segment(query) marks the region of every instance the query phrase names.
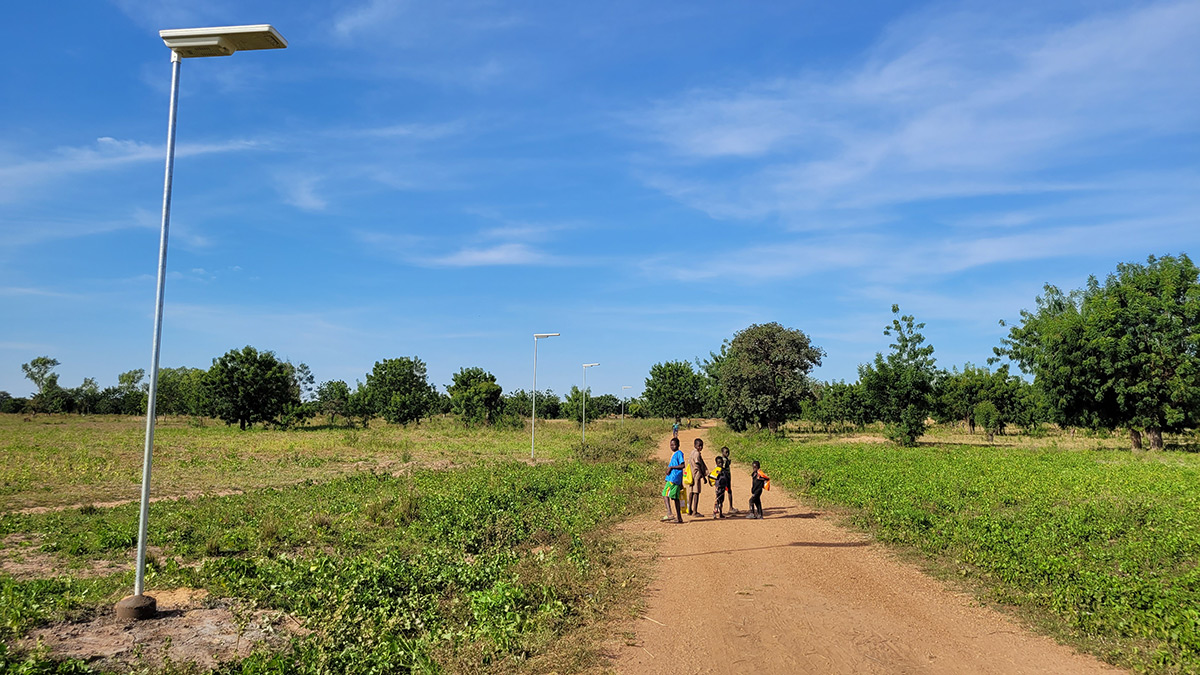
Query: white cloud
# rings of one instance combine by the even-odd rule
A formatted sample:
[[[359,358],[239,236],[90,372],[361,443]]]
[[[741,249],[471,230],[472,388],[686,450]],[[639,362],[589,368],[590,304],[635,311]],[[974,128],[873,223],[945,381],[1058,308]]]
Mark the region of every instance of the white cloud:
[[[431,257],[417,260],[418,264],[441,267],[466,267],[522,265],[547,265],[566,264],[561,260],[522,243],[506,243],[488,247],[474,248],[464,248],[448,255]]]
[[[741,89],[697,89],[626,118],[663,151],[639,157],[638,171],[649,184],[718,218],[751,219],[775,216],[801,222],[816,214],[878,208],[946,197],[1056,192],[1072,188],[1046,173],[1125,151],[1131,142],[1195,131],[1200,115],[1200,9],[1195,1],[1144,4],[1064,24],[1007,16],[1008,7],[997,6],[992,14],[928,11],[896,25],[862,63],[839,73],[808,73],[751,84]]]
[[[0,166],[0,203],[20,201],[28,197],[29,192],[46,184],[72,175],[116,169],[124,165],[150,161],[165,162],[165,146],[149,144],[133,140],[106,137],[99,137],[93,145],[58,148],[47,157],[33,159],[13,157]],[[176,144],[176,158],[243,151],[263,148],[264,144],[254,140],[236,139],[219,142]]]
[[[202,3],[191,0],[112,0],[115,5],[133,21],[141,26],[156,30],[167,28],[178,28],[199,25],[213,25],[211,21],[228,15],[229,4],[221,0],[206,0]],[[229,25],[227,22],[215,25]]]
[[[317,187],[320,181],[320,177],[308,175],[303,176],[291,175],[277,177],[276,182],[285,203],[307,211],[321,211],[327,208],[328,202],[317,193]]]

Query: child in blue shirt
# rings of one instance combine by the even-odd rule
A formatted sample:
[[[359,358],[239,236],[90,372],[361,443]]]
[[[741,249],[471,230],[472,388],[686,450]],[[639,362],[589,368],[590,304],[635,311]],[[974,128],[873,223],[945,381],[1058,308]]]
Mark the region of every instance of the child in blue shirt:
[[[670,447],[673,452],[665,478],[665,485],[662,493],[667,513],[661,520],[667,522],[673,519],[677,523],[683,523],[680,501],[680,497],[683,487],[683,470],[685,466],[685,461],[683,453],[679,448],[678,438],[671,438]],[[673,500],[675,508],[675,514],[672,518],[671,505]]]

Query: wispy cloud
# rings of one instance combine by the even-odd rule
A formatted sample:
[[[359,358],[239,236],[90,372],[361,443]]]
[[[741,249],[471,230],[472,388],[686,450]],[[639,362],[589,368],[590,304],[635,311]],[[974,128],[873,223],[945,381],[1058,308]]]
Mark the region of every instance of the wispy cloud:
[[[491,209],[470,208],[465,211],[472,215],[502,222],[499,226],[484,228],[467,237],[440,237],[368,230],[357,230],[355,235],[372,253],[417,266],[438,268],[509,266],[555,266],[585,263],[581,259],[554,254],[547,250],[547,246],[557,233],[579,226],[566,223],[538,223],[506,219]]]
[[[1077,189],[1047,173],[1109,153],[1120,154],[1129,142],[1192,131],[1200,120],[1200,43],[1200,6],[1192,1],[1145,4],[1068,23],[1037,22],[1051,27],[1033,31],[998,7],[992,13],[925,11],[894,26],[862,62],[842,72],[802,74],[755,83],[741,89],[698,89],[629,116],[628,120],[658,146],[660,152],[641,156],[638,171],[653,186],[718,218],[760,218],[777,215],[801,224],[828,213],[966,196],[1048,193]]]
[[[417,261],[430,266],[443,267],[466,267],[522,265],[550,265],[567,264],[564,260],[520,243],[507,243],[488,247],[474,248],[463,248],[447,255],[421,259]]]
[[[213,25],[212,21],[229,16],[229,3],[223,0],[208,0],[198,3],[187,0],[111,0],[114,4],[134,22],[144,27],[156,30],[167,28],[179,28],[200,25]],[[217,25],[228,25],[228,23],[218,23]]]
[[[58,148],[47,156],[36,158],[10,157],[0,168],[0,203],[16,201],[28,197],[28,191],[71,175],[115,169],[125,165],[154,161],[165,162],[165,146],[149,144],[134,140],[99,137],[93,145]],[[243,138],[223,141],[203,143],[181,143],[176,146],[176,158],[263,149],[264,143]]]
[[[59,298],[72,297],[71,294],[61,292],[42,288],[24,287],[13,287],[0,287],[0,296],[13,297],[54,297]]]
[[[987,266],[1062,258],[1113,257],[1147,249],[1172,254],[1178,242],[1193,234],[1200,211],[1157,219],[1120,219],[1098,224],[1045,228],[1020,232],[1004,231],[987,235],[967,230],[950,237],[918,238],[902,234],[879,234],[855,232],[787,238],[719,252],[698,252],[687,255],[688,266],[679,266],[676,255],[654,256],[640,262],[643,273],[690,283],[716,279],[735,284],[751,284],[816,277],[833,272],[857,281],[846,288],[882,283],[893,285],[941,280],[954,275]]]
[[[317,176],[307,175],[284,174],[276,177],[275,183],[285,203],[307,211],[321,211],[326,209],[328,202],[318,194],[317,189],[321,179]]]

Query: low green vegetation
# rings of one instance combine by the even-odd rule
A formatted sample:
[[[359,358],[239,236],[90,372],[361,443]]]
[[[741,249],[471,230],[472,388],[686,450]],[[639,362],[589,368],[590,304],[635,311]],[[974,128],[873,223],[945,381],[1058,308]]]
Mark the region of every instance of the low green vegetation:
[[[1197,672],[1200,662],[1200,455],[1134,453],[1096,447],[1092,439],[1080,439],[1073,450],[1058,447],[1070,439],[1042,439],[1041,448],[943,443],[904,448],[883,444],[736,434],[724,428],[712,430],[715,445],[729,445],[743,464],[757,458],[779,486],[799,492],[819,503],[847,508],[853,523],[874,533],[879,539],[923,554],[938,567],[949,569],[975,583],[986,600],[1016,609],[1030,620],[1113,663],[1151,672]]]
[[[310,427],[287,431],[257,428],[245,431],[210,420],[199,422],[184,418],[162,418],[157,428],[154,465],[154,495],[167,497],[215,491],[248,490],[309,480],[320,481],[364,470],[393,471],[410,462],[420,466],[447,466],[489,459],[528,458],[530,450],[529,424],[501,428],[469,427],[451,417],[439,417],[417,425],[399,426],[377,421],[368,428]],[[144,419],[110,416],[40,415],[26,422],[21,415],[0,415],[0,510],[97,504],[136,499],[140,490]],[[571,457],[579,440],[579,428],[566,420],[538,421],[537,457],[553,459]],[[623,424],[615,419],[589,423],[589,437],[599,443],[622,427],[645,437],[666,428],[663,421],[627,419]]]
[[[159,548],[148,566],[147,589],[185,587],[208,590],[214,598],[236,598],[255,608],[285,611],[311,631],[282,650],[263,651],[221,668],[224,673],[372,673],[414,670],[545,670],[539,659],[562,659],[564,634],[596,622],[633,586],[621,572],[622,553],[601,527],[642,507],[659,470],[641,458],[648,451],[647,439],[628,427],[600,431],[587,453],[544,465],[489,459],[461,468],[412,470],[396,474],[365,471],[324,482],[258,490],[244,494],[160,503],[152,511],[152,544]],[[37,626],[56,621],[82,619],[109,607],[132,587],[130,570],[91,579],[70,570],[103,558],[125,557],[136,542],[137,504],[0,516],[0,539],[24,538],[62,561],[66,572],[51,578],[19,580],[0,574],[0,643],[13,640]],[[81,664],[0,650],[0,672],[90,672]]]

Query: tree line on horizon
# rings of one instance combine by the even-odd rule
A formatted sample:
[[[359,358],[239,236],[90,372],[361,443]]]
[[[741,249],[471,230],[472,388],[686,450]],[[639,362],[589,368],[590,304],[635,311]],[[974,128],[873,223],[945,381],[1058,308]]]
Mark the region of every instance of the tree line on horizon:
[[[444,393],[429,382],[425,363],[417,356],[380,360],[353,389],[345,381],[333,380],[317,384],[308,365],[279,359],[274,353],[247,346],[214,359],[211,368],[159,368],[155,414],[215,418],[244,429],[258,425],[286,428],[304,425],[322,414],[331,425],[366,426],[377,417],[396,424],[417,423],[433,415],[454,414],[470,425],[519,425],[530,415],[533,399],[529,391],[520,389],[504,394],[494,375],[480,367],[464,367],[454,374]],[[91,377],[75,388],[60,387],[55,369],[61,362],[48,356],[38,356],[21,367],[37,389],[32,397],[14,397],[0,390],[0,413],[54,413],[146,415],[149,384],[142,368],[119,374],[118,385],[101,389]],[[574,385],[564,398],[547,389],[536,393],[537,415],[543,419],[582,419],[584,392]],[[619,414],[623,402],[612,394],[593,396],[588,388],[586,407],[590,419]],[[624,411],[635,417],[646,413],[635,398],[625,402]]]
[[[1131,447],[1140,449],[1146,436],[1152,449],[1163,449],[1163,432],[1180,432],[1200,426],[1200,286],[1197,268],[1186,255],[1149,257],[1146,264],[1123,263],[1102,282],[1091,276],[1084,288],[1067,292],[1048,284],[1032,310],[1025,310],[983,365],[939,369],[920,322],[893,305],[893,321],[882,332],[892,339],[888,351],[859,366],[857,382],[812,380],[810,374],[826,354],[803,331],[773,323],[751,325],[735,334],[705,359],[668,361],[651,366],[642,397],[627,402],[627,414],[668,418],[721,417],[735,431],[757,428],[775,432],[790,421],[805,420],[828,429],[882,423],[888,439],[911,446],[924,434],[928,418],[981,429],[990,437],[1014,426],[1035,434],[1043,425],[1129,431]],[[461,368],[443,394],[429,383],[424,362],[415,356],[380,360],[354,389],[340,379],[317,384],[306,364],[281,361],[273,353],[248,346],[214,359],[211,369],[160,369],[157,413],[213,417],[244,428],[258,424],[288,428],[325,414],[331,423],[367,425],[375,417],[403,425],[437,414],[455,414],[467,424],[521,425],[535,397],[539,417],[581,420],[584,393],[574,386],[564,399],[551,392],[503,391],[492,374],[480,367]],[[53,358],[39,357],[21,366],[38,391],[30,400],[0,392],[0,412],[56,412],[145,414],[147,387],[141,369],[120,374],[117,386],[99,389],[90,377],[77,389],[59,387]],[[622,401],[611,394],[592,397],[588,391],[587,406],[591,418],[616,414]],[[1031,380],[1009,372],[1013,364]]]

